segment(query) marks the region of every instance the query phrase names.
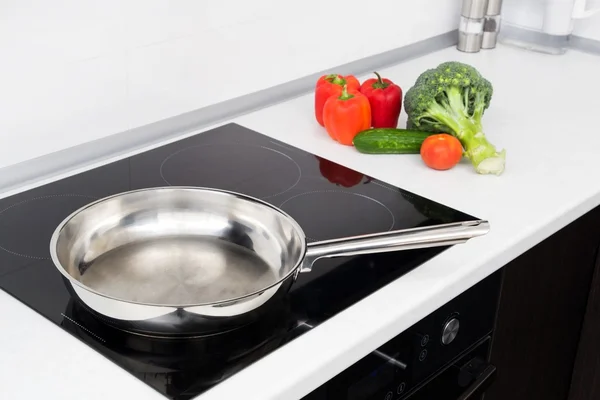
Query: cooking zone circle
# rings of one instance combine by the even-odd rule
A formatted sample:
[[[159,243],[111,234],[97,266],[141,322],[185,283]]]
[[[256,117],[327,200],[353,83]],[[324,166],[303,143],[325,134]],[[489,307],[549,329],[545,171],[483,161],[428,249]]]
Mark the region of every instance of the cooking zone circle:
[[[50,258],[48,250],[48,244],[55,229],[70,213],[97,199],[96,197],[74,194],[56,194],[31,198],[8,206],[0,211],[0,249],[12,255],[33,259],[45,260]],[[36,221],[32,227],[31,221]]]
[[[387,228],[387,232],[393,229],[395,222],[394,216],[390,209],[379,201],[362,194],[335,190],[320,190],[302,193],[289,198],[280,205],[281,209],[291,215],[302,227],[308,239],[313,241],[333,239],[341,236],[345,237],[379,232]],[[314,206],[306,207],[313,202]],[[339,231],[342,226],[344,231]]]
[[[182,149],[168,156],[162,163],[160,167],[161,178],[170,186],[197,186],[214,188],[242,193],[256,198],[265,199],[279,195],[288,191],[297,185],[301,177],[301,168],[294,160],[285,153],[263,146],[231,144],[211,144],[194,146]],[[261,164],[255,161],[261,159]]]

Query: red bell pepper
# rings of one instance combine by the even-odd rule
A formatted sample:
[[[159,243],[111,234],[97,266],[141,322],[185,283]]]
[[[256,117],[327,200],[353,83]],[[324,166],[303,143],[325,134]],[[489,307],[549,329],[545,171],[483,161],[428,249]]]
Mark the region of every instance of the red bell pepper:
[[[361,131],[369,129],[371,125],[371,111],[368,99],[364,95],[357,91],[349,92],[346,85],[344,85],[340,96],[331,96],[326,102],[323,109],[323,117],[326,130],[330,137],[342,144],[352,146],[354,137]]]
[[[362,182],[364,175],[356,171],[323,158],[316,156],[319,162],[319,169],[323,177],[324,177],[330,182],[347,188],[355,186]]]
[[[347,85],[348,91],[358,91],[360,86],[358,79],[352,75],[343,76],[338,74],[331,74],[320,77],[316,84],[315,93],[315,116],[318,123],[322,126],[324,126],[323,113],[323,107],[328,98],[335,95],[339,96],[341,94],[343,85]]]
[[[402,89],[397,85],[388,79],[382,79],[378,73],[374,72],[377,77],[366,80],[360,87],[360,92],[368,98],[371,107],[372,117],[372,128],[397,128],[398,121],[402,105]]]

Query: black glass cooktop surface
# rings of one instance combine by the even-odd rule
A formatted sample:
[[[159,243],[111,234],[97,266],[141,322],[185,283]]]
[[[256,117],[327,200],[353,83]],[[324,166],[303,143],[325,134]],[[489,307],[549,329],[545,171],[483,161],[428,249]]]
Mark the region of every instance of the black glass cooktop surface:
[[[310,273],[300,275],[290,291],[288,298],[255,323],[233,331],[199,338],[171,340],[143,337],[119,331],[104,324],[71,297],[61,275],[54,266],[49,255],[49,240],[56,226],[69,214],[85,204],[109,195],[140,188],[174,185],[213,187],[240,192],[262,199],[284,210],[299,222],[310,241],[468,220],[473,217],[392,186],[235,124],[227,125],[0,200],[0,287],[20,301],[55,323],[167,397],[175,399],[193,398],[310,329],[317,329],[319,324],[444,250],[438,248],[323,260],[318,261]]]

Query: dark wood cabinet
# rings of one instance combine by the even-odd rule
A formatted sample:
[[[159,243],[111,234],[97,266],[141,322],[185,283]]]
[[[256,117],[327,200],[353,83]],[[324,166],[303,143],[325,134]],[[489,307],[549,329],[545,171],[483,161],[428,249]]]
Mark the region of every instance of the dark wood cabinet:
[[[568,400],[595,400],[600,399],[600,251],[597,257],[595,269],[589,293],[587,305],[574,367],[569,396]]]
[[[598,250],[600,242],[600,208],[593,210],[528,251],[504,267],[502,287],[490,360],[497,368],[497,380],[485,395],[485,400],[588,400],[600,398],[600,293],[600,274],[597,269]],[[588,394],[583,394],[583,388],[596,380],[596,393],[587,388]],[[588,297],[596,305],[588,308]],[[589,372],[592,368],[599,372]]]

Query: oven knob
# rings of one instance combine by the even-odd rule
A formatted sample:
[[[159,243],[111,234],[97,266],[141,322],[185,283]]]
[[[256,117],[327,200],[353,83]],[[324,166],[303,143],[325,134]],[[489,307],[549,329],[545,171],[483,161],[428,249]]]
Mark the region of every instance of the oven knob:
[[[406,386],[405,382],[401,382],[397,389],[397,393],[400,394],[402,394],[404,391]]]
[[[412,333],[416,336],[417,340],[421,347],[425,347],[429,342],[430,341],[430,337],[428,334],[419,332],[414,332]]]
[[[454,341],[457,335],[459,330],[460,324],[459,320],[456,318],[452,318],[445,324],[442,333],[442,338],[441,340],[443,345],[448,345]]]

